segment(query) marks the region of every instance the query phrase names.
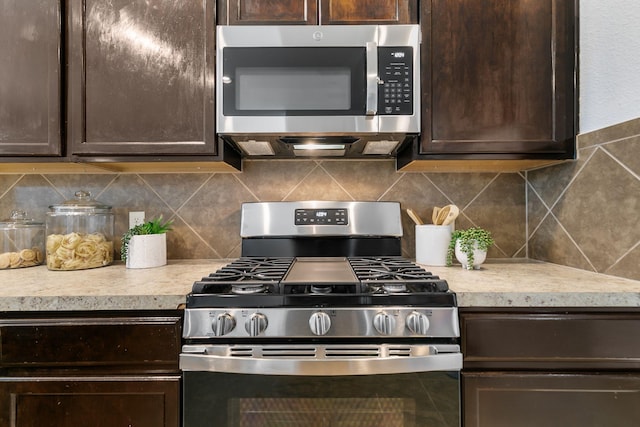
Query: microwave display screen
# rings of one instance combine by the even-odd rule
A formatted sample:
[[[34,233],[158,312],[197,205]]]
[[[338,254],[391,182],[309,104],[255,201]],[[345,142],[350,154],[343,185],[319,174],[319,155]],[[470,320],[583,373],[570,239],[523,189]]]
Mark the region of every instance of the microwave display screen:
[[[366,47],[316,47],[312,49],[300,47],[228,47],[223,49],[223,110],[225,116],[302,116],[347,115],[361,116],[365,114],[367,93],[366,80]]]
[[[349,110],[351,105],[351,70],[346,67],[304,67],[238,67],[235,74],[236,88],[236,109],[241,110],[329,110]]]

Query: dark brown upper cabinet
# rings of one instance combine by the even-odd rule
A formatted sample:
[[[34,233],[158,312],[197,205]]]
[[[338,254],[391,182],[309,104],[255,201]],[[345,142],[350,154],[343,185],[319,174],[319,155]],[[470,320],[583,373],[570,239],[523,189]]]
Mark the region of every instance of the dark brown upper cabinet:
[[[489,2],[474,0],[458,0],[450,1],[426,0],[420,2],[422,34],[421,61],[422,65],[422,128],[420,142],[402,163],[417,159],[568,159],[575,156],[576,114],[576,19],[578,7],[574,0],[496,0]]]
[[[266,25],[270,24],[285,25],[352,24],[400,24],[417,23],[418,14],[416,1],[408,0],[226,0],[219,3],[219,18],[218,23],[224,25]]]
[[[61,103],[60,99],[61,79],[61,2],[56,0],[8,0],[0,3],[0,55],[2,62],[0,69],[0,156],[58,156],[62,154],[61,135]]]
[[[216,142],[214,120],[214,91],[215,0],[185,1],[179,0],[157,1],[138,0],[107,2],[100,0],[69,0],[67,13],[68,49],[67,103],[69,154],[80,156],[216,155]]]

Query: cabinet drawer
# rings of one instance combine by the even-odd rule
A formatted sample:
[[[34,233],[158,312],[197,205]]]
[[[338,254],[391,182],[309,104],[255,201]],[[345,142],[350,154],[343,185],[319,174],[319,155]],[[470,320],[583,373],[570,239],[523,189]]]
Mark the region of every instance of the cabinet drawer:
[[[640,369],[640,313],[570,313],[531,313],[527,312],[487,313],[462,313],[461,320],[462,343],[465,369],[553,369],[576,370],[599,368],[604,369]]]
[[[85,366],[142,366],[146,369],[177,369],[181,335],[181,318],[178,311],[175,315],[151,315],[145,316],[105,315],[101,317],[64,316],[11,319],[0,319],[0,368],[74,367]]]

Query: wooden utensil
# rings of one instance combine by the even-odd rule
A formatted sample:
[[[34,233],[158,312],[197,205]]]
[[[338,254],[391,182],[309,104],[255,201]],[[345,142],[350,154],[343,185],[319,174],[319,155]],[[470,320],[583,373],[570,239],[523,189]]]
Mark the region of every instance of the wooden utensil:
[[[437,220],[440,209],[439,207],[435,207],[433,208],[432,217],[432,223],[435,225],[437,225]]]
[[[442,225],[448,225],[450,224],[458,217],[459,213],[459,208],[455,205],[448,205],[449,209],[449,211],[447,215],[442,222]]]
[[[420,217],[411,209],[407,208],[406,211],[409,216],[414,222],[417,225],[423,225],[424,223]]]
[[[450,211],[450,206],[452,205],[447,205],[440,209],[439,214],[438,212],[437,218],[435,224],[438,225],[442,225],[444,221],[448,215]]]

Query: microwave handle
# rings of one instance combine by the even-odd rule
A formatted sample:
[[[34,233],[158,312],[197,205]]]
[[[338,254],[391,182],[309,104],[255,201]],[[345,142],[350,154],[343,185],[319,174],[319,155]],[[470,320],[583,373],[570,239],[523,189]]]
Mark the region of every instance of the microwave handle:
[[[377,114],[378,102],[378,58],[377,43],[373,42],[368,42],[366,45],[366,64],[367,69],[366,84],[366,116],[373,116]]]

